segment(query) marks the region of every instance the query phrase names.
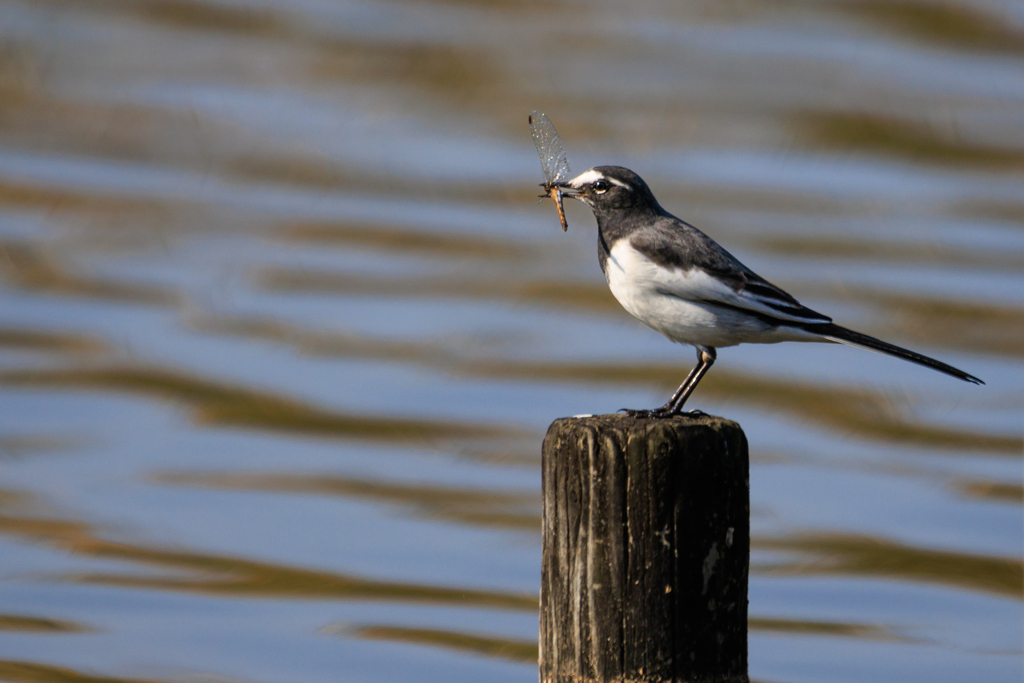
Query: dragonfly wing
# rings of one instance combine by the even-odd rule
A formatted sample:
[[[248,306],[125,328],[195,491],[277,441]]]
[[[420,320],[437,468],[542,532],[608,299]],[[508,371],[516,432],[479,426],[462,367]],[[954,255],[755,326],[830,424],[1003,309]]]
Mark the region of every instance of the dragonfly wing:
[[[546,115],[541,112],[535,110],[530,115],[529,119],[532,136],[541,161],[547,186],[569,179],[571,174],[567,157],[560,139],[553,125]]]

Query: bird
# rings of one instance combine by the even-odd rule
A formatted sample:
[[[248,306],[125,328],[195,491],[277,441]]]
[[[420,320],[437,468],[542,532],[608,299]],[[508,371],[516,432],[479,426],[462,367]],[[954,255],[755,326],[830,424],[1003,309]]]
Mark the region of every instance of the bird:
[[[981,379],[937,360],[835,324],[831,318],[800,304],[793,296],[753,272],[708,235],[665,210],[639,175],[621,166],[598,166],[556,185],[562,195],[590,206],[597,221],[599,262],[612,294],[628,313],[675,342],[695,346],[698,362],[664,406],[651,410],[622,410],[632,417],[666,417],[683,414],[683,406],[717,358],[716,349],[746,343],[775,343],[787,341],[839,343],[879,352],[933,369],[972,384],[985,384]]]

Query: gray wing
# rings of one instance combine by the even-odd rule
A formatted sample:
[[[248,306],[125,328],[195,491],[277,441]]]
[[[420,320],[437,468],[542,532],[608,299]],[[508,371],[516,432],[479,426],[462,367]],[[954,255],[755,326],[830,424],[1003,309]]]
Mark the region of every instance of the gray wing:
[[[791,322],[811,324],[832,322],[830,318],[802,305],[788,293],[760,277],[700,230],[672,216],[664,216],[654,223],[639,230],[630,237],[630,245],[657,265],[665,269],[664,282],[658,282],[658,286],[664,293],[687,300],[713,304],[741,310],[782,323]]]

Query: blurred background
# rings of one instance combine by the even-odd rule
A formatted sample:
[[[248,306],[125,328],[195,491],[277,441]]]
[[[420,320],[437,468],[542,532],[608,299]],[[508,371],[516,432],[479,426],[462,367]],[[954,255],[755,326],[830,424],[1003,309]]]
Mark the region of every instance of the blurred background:
[[[1022,433],[1024,333],[1024,4],[1007,0],[648,0],[1,0],[0,34],[0,680],[37,683],[535,681],[540,551],[540,440],[554,417],[660,405],[693,365],[693,349],[673,345],[622,312],[603,284],[590,210],[568,204],[569,233],[562,234],[551,202],[535,203],[542,176],[526,122],[532,108],[551,116],[577,173],[604,162],[629,166],[646,178],[665,207],[708,232],[758,272],[843,324],[935,356],[988,381],[979,388],[898,360],[840,346],[796,344],[725,349],[689,404],[741,422],[750,440],[753,550],[750,595],[750,673],[759,682],[1022,680]]]

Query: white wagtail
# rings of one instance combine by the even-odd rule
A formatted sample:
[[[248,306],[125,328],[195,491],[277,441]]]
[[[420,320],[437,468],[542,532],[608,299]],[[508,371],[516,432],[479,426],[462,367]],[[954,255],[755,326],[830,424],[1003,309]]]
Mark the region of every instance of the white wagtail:
[[[673,341],[695,346],[699,362],[664,406],[655,410],[625,410],[633,416],[665,416],[679,414],[685,402],[716,359],[716,348],[748,343],[774,343],[786,341],[841,343],[877,351],[922,365],[968,382],[983,384],[982,380],[939,361],[834,324],[831,319],[800,304],[794,297],[754,273],[707,235],[662,208],[644,181],[630,169],[614,166],[599,166],[557,186],[563,194],[591,206],[597,220],[599,262],[613,295],[630,314]]]

